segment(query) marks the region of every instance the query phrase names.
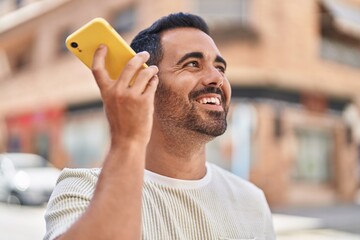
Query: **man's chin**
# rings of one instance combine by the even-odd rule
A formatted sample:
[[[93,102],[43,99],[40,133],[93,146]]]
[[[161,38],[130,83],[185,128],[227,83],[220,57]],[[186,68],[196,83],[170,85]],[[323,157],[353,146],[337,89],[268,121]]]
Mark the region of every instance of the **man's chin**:
[[[215,121],[215,122],[213,121],[211,125],[203,126],[193,129],[199,133],[212,137],[217,137],[225,133],[226,129],[227,129],[227,125],[226,121],[219,121],[221,122]]]
[[[226,118],[226,112],[224,111],[220,111],[208,110],[207,113],[210,117],[218,119],[222,119]]]

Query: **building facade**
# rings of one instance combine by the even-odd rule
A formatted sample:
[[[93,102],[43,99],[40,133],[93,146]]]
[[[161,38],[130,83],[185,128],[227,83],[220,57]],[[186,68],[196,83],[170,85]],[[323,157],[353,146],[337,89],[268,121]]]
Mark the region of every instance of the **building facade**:
[[[360,0],[271,0],[192,0],[157,1],[135,0],[102,1],[88,0],[44,0],[40,1],[0,1],[0,150],[34,152],[43,155],[58,167],[88,167],[100,165],[108,144],[107,124],[103,113],[99,92],[89,70],[65,49],[64,41],[67,35],[94,17],[105,17],[128,42],[136,33],[161,16],[180,11],[198,13],[210,23],[211,33],[228,64],[227,76],[232,84],[233,99],[229,119],[229,129],[225,135],[208,145],[208,159],[253,182],[264,190],[271,205],[331,204],[337,202],[350,202],[354,200],[359,183],[358,143],[353,136],[354,128],[344,117],[344,110],[357,98],[360,88],[359,49],[360,29],[357,20],[360,15]]]

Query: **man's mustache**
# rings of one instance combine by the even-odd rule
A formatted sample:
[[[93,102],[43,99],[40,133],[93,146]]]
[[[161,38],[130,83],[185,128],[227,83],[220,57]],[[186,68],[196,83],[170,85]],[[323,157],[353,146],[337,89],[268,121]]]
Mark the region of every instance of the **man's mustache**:
[[[225,103],[225,96],[222,90],[221,89],[216,87],[209,86],[204,88],[203,89],[191,92],[190,91],[189,98],[189,99],[193,99],[198,97],[204,94],[213,93],[213,94],[217,94],[221,96],[221,99],[222,103]]]

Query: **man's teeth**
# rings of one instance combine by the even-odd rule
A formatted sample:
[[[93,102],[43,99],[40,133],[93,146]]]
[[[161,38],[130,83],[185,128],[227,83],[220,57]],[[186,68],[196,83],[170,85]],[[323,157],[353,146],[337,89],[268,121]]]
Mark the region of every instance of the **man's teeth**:
[[[212,98],[203,98],[198,101],[202,104],[211,104],[220,105],[220,101],[219,99],[215,97],[210,97]]]

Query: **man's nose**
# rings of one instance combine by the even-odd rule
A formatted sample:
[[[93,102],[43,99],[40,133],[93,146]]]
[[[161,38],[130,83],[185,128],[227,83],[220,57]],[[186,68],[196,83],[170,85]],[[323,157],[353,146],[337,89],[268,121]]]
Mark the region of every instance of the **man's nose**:
[[[220,87],[223,85],[224,81],[224,77],[223,75],[216,67],[212,66],[207,68],[206,71],[205,75],[203,79],[203,85],[206,86],[210,86],[208,85]]]

